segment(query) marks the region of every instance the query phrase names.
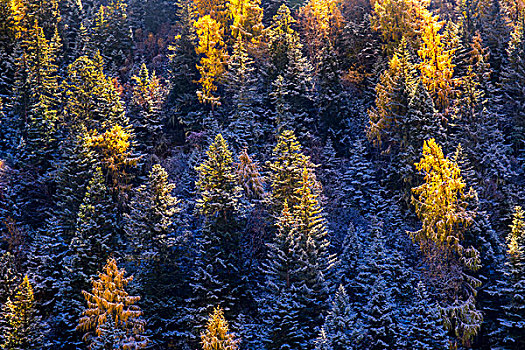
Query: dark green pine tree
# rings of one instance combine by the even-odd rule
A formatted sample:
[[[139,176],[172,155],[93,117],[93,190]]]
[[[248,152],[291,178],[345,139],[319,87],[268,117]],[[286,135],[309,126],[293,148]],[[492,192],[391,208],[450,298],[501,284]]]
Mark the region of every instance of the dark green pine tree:
[[[132,77],[133,84],[133,95],[131,103],[132,121],[136,135],[139,149],[150,156],[161,154],[165,145],[165,137],[162,128],[165,117],[163,111],[163,107],[166,91],[155,72],[150,74],[145,64],[142,64],[139,75]]]
[[[287,201],[290,208],[293,208],[299,201],[296,191],[302,178],[304,168],[308,168],[312,176],[315,176],[314,171],[315,165],[310,161],[310,157],[304,154],[301,146],[292,130],[284,130],[278,137],[277,144],[273,151],[271,162],[268,164],[270,171],[269,179],[272,191],[270,198],[273,212],[276,217],[281,213],[285,201]],[[317,188],[317,192],[321,189]]]
[[[497,344],[500,348],[507,349],[522,349],[525,345],[525,324],[524,320],[525,310],[525,302],[523,297],[525,293],[525,215],[523,209],[518,206],[515,208],[512,222],[509,233],[506,240],[507,246],[507,254],[505,264],[501,274],[491,293],[497,297],[501,303],[501,311],[498,315],[499,326],[491,336],[497,339]]]
[[[350,223],[343,241],[343,246],[337,260],[336,269],[336,281],[345,288],[345,293],[347,288],[357,275],[358,269],[362,256],[362,249],[360,241],[360,234],[352,223]]]
[[[397,165],[397,170],[406,188],[412,188],[415,181],[413,168],[419,157],[421,146],[426,139],[433,138],[442,142],[445,140],[445,134],[443,129],[441,116],[436,112],[432,98],[421,81],[417,81],[413,92],[410,97],[407,114],[400,128],[400,147],[399,162]]]
[[[520,158],[521,162],[525,162],[525,14],[523,14],[517,22],[511,37],[507,51],[508,58],[503,68],[501,76],[501,84],[505,99],[505,107],[508,119],[508,122],[511,127],[508,131],[513,148],[514,154]]]
[[[419,349],[423,350],[442,349],[446,349],[449,344],[441,319],[438,305],[433,303],[430,299],[423,283],[420,281],[417,286],[416,291],[416,297],[411,307],[407,309],[408,332],[406,335],[407,349]]]
[[[173,332],[173,328],[177,321],[172,305],[179,301],[175,296],[182,280],[179,269],[175,262],[173,247],[180,243],[174,233],[177,229],[176,225],[180,222],[178,215],[180,211],[178,200],[171,194],[175,186],[168,181],[168,175],[161,165],[155,164],[152,169],[145,183],[136,189],[129,205],[129,214],[125,215],[124,229],[131,247],[129,251],[129,257],[133,264],[136,271],[134,275],[141,295],[142,295],[141,304],[147,319],[148,328],[155,330],[154,339],[162,344],[166,340],[163,333]]]
[[[198,88],[196,83],[199,79],[199,73],[196,67],[199,59],[195,50],[197,39],[196,31],[193,25],[196,19],[194,8],[193,0],[177,0],[176,4],[177,8],[177,16],[179,19],[176,24],[177,31],[179,34],[176,41],[169,47],[171,54],[168,56],[170,61],[169,69],[170,81],[170,89],[168,97],[168,101],[170,109],[170,124],[175,125],[182,124],[186,130],[200,130],[201,121],[196,114],[198,110],[199,103],[195,92]]]
[[[267,350],[287,349],[303,349],[307,347],[307,336],[300,322],[302,310],[306,307],[299,298],[300,292],[297,278],[299,255],[297,240],[297,227],[286,200],[281,213],[277,220],[277,232],[271,243],[267,243],[268,251],[267,258],[262,264],[262,272],[264,276],[262,287],[264,293],[259,301],[260,311],[263,320],[264,328],[261,341]]]
[[[260,116],[262,113],[260,106],[260,96],[258,93],[258,82],[253,59],[249,55],[243,42],[240,36],[234,44],[233,52],[228,63],[228,72],[226,73],[225,84],[231,106],[228,129],[231,142],[236,149],[251,148],[255,147],[257,141],[262,139],[266,128],[260,124]]]
[[[17,59],[15,81],[14,85],[12,114],[14,119],[19,121],[18,125],[19,129],[17,133],[19,137],[16,142],[17,146],[13,156],[26,166],[30,166],[40,174],[50,167],[56,155],[56,130],[58,101],[56,97],[58,93],[58,82],[56,60],[56,47],[59,43],[59,37],[53,37],[54,43],[46,39],[42,28],[36,22],[28,33],[28,39],[22,41],[22,55]]]
[[[132,56],[133,43],[131,27],[128,19],[127,10],[127,5],[125,0],[111,0],[105,5],[101,5],[98,11],[92,20],[93,24],[89,31],[90,36],[88,44],[88,52],[94,53],[100,51],[103,58],[109,74],[114,77],[119,75],[125,80],[127,77],[125,73],[127,67],[131,66],[133,57]]]
[[[196,342],[200,331],[206,324],[206,320],[211,311],[219,304],[232,321],[242,316],[252,304],[248,295],[247,284],[248,275],[246,262],[243,258],[244,249],[241,244],[242,240],[240,227],[242,213],[240,200],[242,192],[233,163],[232,153],[222,135],[218,134],[206,153],[207,157],[201,165],[197,167],[198,177],[196,184],[199,196],[196,206],[197,212],[205,218],[202,230],[197,238],[196,262],[190,282],[193,292],[188,301],[189,307],[187,314],[191,327],[192,336],[189,341]],[[239,330],[239,326],[234,323],[234,328]]]
[[[344,287],[340,285],[336,293],[331,299],[330,308],[327,314],[319,337],[316,344],[316,350],[348,350],[357,349],[357,340],[362,330],[361,325],[357,323],[357,314],[353,307]]]

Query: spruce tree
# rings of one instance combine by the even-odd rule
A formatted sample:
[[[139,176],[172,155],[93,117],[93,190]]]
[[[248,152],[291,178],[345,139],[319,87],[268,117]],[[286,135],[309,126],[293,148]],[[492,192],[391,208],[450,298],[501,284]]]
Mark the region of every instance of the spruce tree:
[[[199,333],[213,307],[219,305],[227,311],[227,315],[238,317],[250,304],[247,287],[247,273],[245,263],[242,258],[244,250],[241,244],[240,218],[242,214],[240,204],[242,191],[235,172],[231,151],[221,134],[218,134],[206,153],[207,157],[201,165],[197,167],[198,177],[196,184],[199,196],[196,206],[197,213],[204,216],[204,223],[201,234],[197,239],[197,258],[190,284],[193,291],[192,296],[188,301],[190,305],[188,316],[192,325],[193,336],[189,339],[195,343],[195,333]]]

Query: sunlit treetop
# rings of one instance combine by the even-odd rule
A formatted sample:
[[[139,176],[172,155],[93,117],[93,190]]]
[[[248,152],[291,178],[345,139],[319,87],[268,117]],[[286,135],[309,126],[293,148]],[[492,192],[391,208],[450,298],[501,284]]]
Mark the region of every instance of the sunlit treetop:
[[[507,241],[508,253],[511,257],[523,257],[525,245],[525,214],[523,210],[520,206],[515,206],[514,211],[513,218],[511,226],[510,225],[511,230],[507,237]]]
[[[231,34],[234,39],[240,38],[246,42],[258,43],[262,34],[264,28],[262,23],[263,11],[260,5],[260,0],[229,0],[228,2],[229,14],[232,20],[231,29]]]

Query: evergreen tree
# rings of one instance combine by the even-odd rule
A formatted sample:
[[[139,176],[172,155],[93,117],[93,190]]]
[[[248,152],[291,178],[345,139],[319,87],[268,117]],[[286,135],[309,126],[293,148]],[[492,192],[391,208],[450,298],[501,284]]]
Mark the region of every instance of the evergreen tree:
[[[525,343],[525,339],[523,336],[523,315],[525,311],[525,305],[523,298],[525,291],[524,279],[525,267],[524,259],[523,255],[525,251],[525,216],[521,207],[516,206],[514,210],[513,219],[510,228],[511,229],[506,238],[507,248],[507,258],[503,269],[501,279],[498,279],[492,294],[495,294],[501,301],[501,312],[498,317],[499,327],[492,335],[496,337],[496,342],[499,347],[506,349],[520,349]]]
[[[123,0],[111,0],[105,5],[101,5],[93,20],[93,25],[90,29],[90,35],[88,45],[88,49],[91,53],[100,52],[108,69],[109,74],[114,77],[119,73],[121,77],[125,77],[123,67],[131,65],[133,44],[131,28],[129,22],[127,12],[127,3]]]
[[[264,187],[264,180],[260,173],[258,169],[258,164],[251,159],[245,148],[239,157],[239,162],[237,168],[237,175],[244,194],[246,196],[250,199],[261,199],[265,196]]]
[[[16,295],[8,300],[3,306],[2,313],[2,317],[7,325],[4,331],[4,340],[0,347],[7,350],[38,349],[41,347],[40,317],[36,316],[36,309],[32,285],[26,275],[17,290]]]
[[[150,155],[154,155],[159,154],[162,149],[165,142],[162,128],[164,120],[163,109],[163,105],[165,93],[165,89],[162,85],[159,78],[157,78],[155,71],[150,75],[146,65],[142,64],[139,75],[131,78],[134,83],[132,102],[133,123],[134,129],[137,135],[137,143],[145,148],[144,152]]]
[[[197,168],[198,178],[196,185],[199,195],[196,206],[198,213],[204,216],[205,221],[201,234],[197,240],[197,258],[190,284],[193,291],[192,297],[188,301],[191,305],[188,311],[191,324],[194,332],[200,332],[212,308],[220,304],[232,317],[238,317],[250,304],[247,288],[247,278],[246,263],[242,257],[245,249],[241,246],[240,217],[241,213],[240,200],[242,192],[235,172],[232,156],[227,144],[222,135],[218,134],[206,153],[208,158]],[[193,342],[196,338],[190,338]]]
[[[302,178],[304,168],[308,168],[311,176],[314,176],[314,166],[309,157],[303,153],[301,144],[297,140],[292,130],[285,130],[279,135],[277,144],[274,149],[271,163],[269,164],[270,172],[269,178],[272,190],[271,201],[274,213],[281,213],[285,201],[288,201],[289,206],[292,208],[298,203],[299,199],[297,196],[296,191]]]
[[[503,69],[501,80],[506,103],[506,110],[510,124],[512,128],[509,132],[515,154],[522,158],[525,147],[525,126],[524,122],[525,118],[525,97],[524,93],[525,85],[525,60],[522,58],[525,57],[525,13],[517,22],[511,37],[507,51],[508,60]]]
[[[322,350],[326,349],[339,350],[348,350],[356,348],[356,340],[360,331],[360,325],[356,323],[357,314],[353,307],[344,287],[340,285],[335,295],[332,299],[330,308],[326,316],[324,324],[322,328],[322,334],[315,349]]]
[[[81,291],[86,300],[87,306],[78,322],[77,329],[84,333],[84,340],[89,344],[91,349],[98,349],[119,348],[135,350],[145,348],[147,344],[147,338],[143,335],[145,322],[141,319],[142,311],[136,304],[141,298],[137,296],[130,296],[126,290],[127,285],[132,281],[133,276],[125,277],[125,269],[118,269],[115,259],[110,258],[107,262],[97,280],[93,280],[92,292]]]

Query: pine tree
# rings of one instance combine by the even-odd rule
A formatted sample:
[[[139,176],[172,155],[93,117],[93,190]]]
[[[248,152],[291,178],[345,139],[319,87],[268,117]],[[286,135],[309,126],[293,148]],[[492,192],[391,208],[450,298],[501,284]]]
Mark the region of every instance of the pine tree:
[[[246,284],[248,276],[246,269],[246,263],[243,259],[244,248],[241,244],[240,217],[242,213],[240,205],[240,200],[242,193],[233,164],[232,154],[222,135],[218,134],[206,153],[207,157],[201,165],[197,167],[198,177],[196,184],[199,196],[196,206],[197,213],[205,217],[204,226],[200,235],[197,240],[197,259],[190,283],[193,293],[188,301],[191,305],[188,311],[194,334],[199,332],[204,325],[206,319],[215,305],[221,305],[232,318],[242,314],[244,308],[249,307],[250,301]],[[196,341],[191,336],[189,340]]]
[[[277,232],[271,243],[268,243],[268,257],[262,264],[262,271],[264,275],[264,294],[260,301],[260,308],[265,328],[262,342],[268,350],[288,348],[293,350],[307,347],[305,330],[300,326],[301,311],[306,307],[299,298],[299,289],[297,275],[299,255],[297,240],[297,234],[295,222],[286,200],[285,200],[281,214],[276,222]]]
[[[235,338],[234,334],[230,333],[228,323],[224,317],[223,310],[218,307],[214,309],[213,313],[209,315],[205,332],[201,333],[202,350],[234,350],[238,349],[238,342]]]
[[[249,56],[244,43],[238,38],[233,47],[233,52],[228,63],[228,71],[225,76],[225,87],[227,92],[231,97],[231,110],[229,130],[231,134],[230,139],[239,148],[254,147],[257,143],[264,135],[264,126],[260,125],[260,117],[263,113],[260,107],[261,99],[258,93],[258,83],[254,65],[254,60]]]
[[[93,25],[90,29],[90,36],[88,44],[88,49],[91,53],[100,52],[111,76],[115,76],[120,73],[122,78],[122,67],[131,65],[133,44],[132,35],[127,13],[127,3],[123,0],[110,0],[105,6],[101,5],[93,20]]]
[[[332,350],[350,350],[356,348],[356,341],[360,331],[359,326],[356,321],[357,315],[353,307],[344,287],[340,285],[335,295],[332,299],[330,304],[330,308],[326,316],[324,324],[322,328],[322,334],[316,347],[317,350],[331,349]],[[321,346],[322,342],[326,345]]]
[[[141,298],[137,296],[130,296],[126,290],[127,285],[132,281],[133,276],[125,277],[125,269],[118,269],[115,259],[110,258],[107,262],[97,280],[93,280],[92,292],[82,291],[87,305],[78,323],[77,330],[84,332],[84,340],[89,344],[91,349],[123,348],[135,350],[145,348],[148,342],[147,338],[143,335],[145,322],[141,319],[142,311],[136,304]]]
[[[198,105],[198,99],[195,92],[198,88],[196,83],[199,79],[198,74],[197,65],[199,58],[195,50],[197,40],[196,29],[193,25],[196,16],[193,4],[193,0],[179,0],[177,3],[177,16],[180,20],[175,24],[179,34],[173,44],[167,47],[172,54],[167,55],[170,61],[169,69],[170,83],[170,91],[168,97],[168,101],[171,108],[170,112],[174,116],[169,118],[171,124],[181,123],[188,129],[192,130],[200,128],[200,119],[193,113]]]
[[[525,251],[525,215],[521,207],[517,206],[514,209],[513,218],[509,233],[506,238],[507,250],[505,265],[501,272],[502,278],[498,280],[492,292],[501,302],[501,313],[498,314],[498,320],[499,326],[492,336],[496,338],[497,345],[506,349],[519,349],[525,344],[525,340],[523,336],[523,315],[525,311],[525,305],[522,297],[525,292],[525,287],[523,282],[523,278],[525,271],[525,261],[523,255]]]
[[[439,349],[443,349],[447,348],[448,343],[445,331],[441,322],[438,305],[432,305],[424,284],[420,281],[417,286],[416,293],[416,299],[412,307],[407,310],[408,314],[409,329],[407,336],[408,344],[415,348],[424,350]]]
[[[525,125],[523,121],[525,120],[525,96],[524,92],[525,86],[525,60],[522,58],[525,57],[525,14],[518,20],[511,37],[507,51],[508,61],[504,66],[501,79],[502,81],[502,87],[505,97],[507,114],[512,127],[509,131],[513,147],[515,154],[522,158],[525,147]]]
[[[38,349],[41,347],[40,319],[36,314],[36,309],[32,285],[26,275],[17,290],[16,295],[8,300],[3,306],[2,313],[2,317],[5,321],[7,325],[4,335],[4,342],[0,344],[2,348],[7,350]]]
[[[162,128],[165,116],[163,114],[163,106],[166,90],[159,79],[156,75],[155,71],[150,75],[146,65],[142,64],[139,75],[132,77],[133,84],[132,110],[134,117],[132,120],[137,137],[138,144],[145,148],[144,150],[147,154],[152,155],[159,154],[162,149],[165,142]]]
[[[67,77],[63,84],[63,88],[66,96],[63,117],[68,129],[76,130],[80,127],[84,127],[88,130],[96,130],[101,131],[117,124],[125,128],[129,126],[129,121],[125,115],[122,103],[111,79],[104,74],[103,65],[103,59],[99,54],[95,54],[92,60],[86,56],[81,56],[68,66],[68,72]]]
[[[315,167],[308,156],[304,155],[301,144],[297,140],[292,130],[285,130],[278,136],[278,142],[273,151],[272,160],[269,165],[270,171],[269,179],[272,191],[271,197],[271,201],[274,213],[281,213],[285,201],[288,201],[288,205],[292,208],[298,203],[299,199],[296,194],[296,190],[301,179],[304,167],[308,168],[311,174],[313,175]]]

